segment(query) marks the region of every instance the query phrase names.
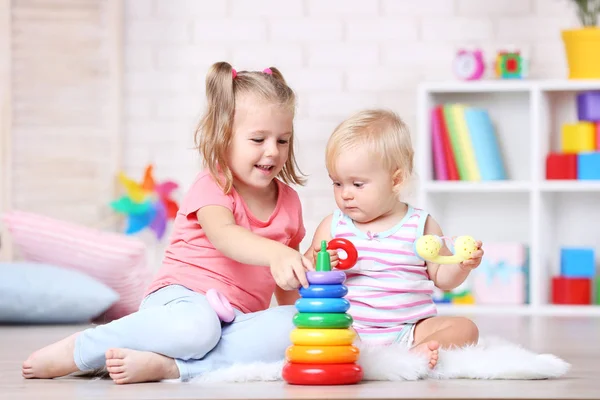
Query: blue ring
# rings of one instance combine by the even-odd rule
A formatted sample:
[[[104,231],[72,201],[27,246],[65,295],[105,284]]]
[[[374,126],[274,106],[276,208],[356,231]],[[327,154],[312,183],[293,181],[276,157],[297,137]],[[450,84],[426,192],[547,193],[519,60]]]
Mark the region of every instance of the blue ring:
[[[350,307],[349,301],[343,298],[301,298],[296,301],[295,306],[299,313],[344,313],[348,311]]]
[[[330,285],[337,284],[341,284],[345,282],[346,276],[345,272],[341,271],[308,271],[306,275],[307,275],[307,279],[310,284]]]
[[[340,284],[338,285],[311,285],[307,288],[301,287],[299,291],[301,297],[312,298],[341,298],[345,296],[349,292],[346,286]]]

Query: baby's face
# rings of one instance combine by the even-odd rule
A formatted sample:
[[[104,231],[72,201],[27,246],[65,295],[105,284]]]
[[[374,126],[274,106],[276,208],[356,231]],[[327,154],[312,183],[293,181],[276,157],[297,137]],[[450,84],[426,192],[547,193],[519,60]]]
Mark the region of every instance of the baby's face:
[[[343,152],[337,157],[335,173],[330,172],[330,176],[333,182],[336,203],[341,211],[355,221],[361,223],[366,223],[376,219],[390,210],[398,201],[393,189],[394,184],[391,172],[383,166],[381,161],[374,158],[364,149],[359,148]]]

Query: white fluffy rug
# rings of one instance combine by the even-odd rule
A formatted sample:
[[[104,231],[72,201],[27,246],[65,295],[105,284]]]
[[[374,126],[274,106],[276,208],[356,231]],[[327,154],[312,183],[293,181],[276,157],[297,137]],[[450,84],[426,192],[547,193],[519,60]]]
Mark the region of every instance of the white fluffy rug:
[[[459,349],[441,351],[438,364],[432,371],[427,366],[427,359],[409,352],[407,348],[401,345],[385,347],[366,347],[357,345],[361,350],[359,363],[363,368],[365,381],[410,381],[427,378],[434,379],[517,379],[521,380],[557,378],[565,374],[571,368],[570,364],[551,354],[536,354],[518,345],[499,338],[480,338],[478,345]],[[241,364],[210,372],[194,379],[194,383],[273,381],[282,380],[281,373],[283,361],[271,363],[263,363]]]

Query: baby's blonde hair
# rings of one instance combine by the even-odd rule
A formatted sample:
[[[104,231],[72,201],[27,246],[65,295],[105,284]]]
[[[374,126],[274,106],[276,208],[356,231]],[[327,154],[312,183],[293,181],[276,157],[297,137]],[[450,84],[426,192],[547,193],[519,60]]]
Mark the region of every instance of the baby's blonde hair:
[[[365,109],[354,114],[337,126],[327,143],[326,150],[326,166],[330,173],[336,174],[335,164],[338,156],[345,151],[350,151],[357,148],[365,148],[374,160],[378,160],[383,163],[384,168],[389,169],[391,174],[400,174],[400,182],[405,182],[412,176],[414,152],[408,127],[396,113],[383,109]]]
[[[288,86],[281,73],[277,68],[271,67],[262,72],[256,71],[235,71],[228,62],[217,62],[211,66],[206,78],[206,89],[207,105],[206,110],[195,132],[195,142],[200,153],[203,157],[203,165],[209,168],[210,173],[226,194],[230,192],[233,184],[232,172],[227,164],[227,152],[232,139],[233,125],[236,103],[240,96],[249,93],[261,99],[287,108],[294,114],[296,102],[293,90]],[[293,131],[289,141],[289,154],[282,170],[278,176],[284,183],[304,184],[304,180],[301,176],[294,154],[294,134]],[[220,178],[221,173],[225,181]]]

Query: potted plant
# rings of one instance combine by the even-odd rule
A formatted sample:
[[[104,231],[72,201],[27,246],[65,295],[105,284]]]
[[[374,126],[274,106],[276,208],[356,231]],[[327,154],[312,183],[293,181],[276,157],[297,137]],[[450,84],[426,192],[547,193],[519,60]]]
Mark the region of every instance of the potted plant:
[[[561,33],[565,48],[569,70],[569,79],[595,79],[600,78],[600,28],[597,27],[598,19],[600,12],[600,0],[569,0],[575,7],[577,16],[582,27],[576,29],[564,30]]]

